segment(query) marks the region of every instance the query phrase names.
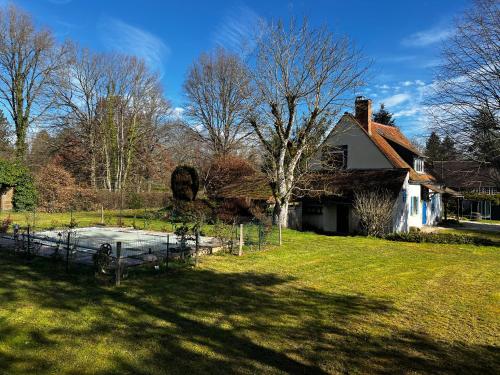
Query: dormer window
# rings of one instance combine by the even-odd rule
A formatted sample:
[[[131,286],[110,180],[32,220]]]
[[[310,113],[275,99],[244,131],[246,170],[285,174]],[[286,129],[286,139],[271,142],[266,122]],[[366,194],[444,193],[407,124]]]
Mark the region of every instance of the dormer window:
[[[347,169],[347,145],[337,146],[330,146],[328,145],[323,147],[322,152],[322,164],[324,168],[329,169]]]
[[[424,173],[424,160],[421,158],[415,158],[414,161],[414,170],[419,173]]]

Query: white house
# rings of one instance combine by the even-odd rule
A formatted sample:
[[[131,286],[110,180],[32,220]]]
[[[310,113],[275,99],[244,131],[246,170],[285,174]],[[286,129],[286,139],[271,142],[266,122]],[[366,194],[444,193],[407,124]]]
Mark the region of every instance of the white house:
[[[411,143],[398,128],[377,123],[372,120],[372,101],[359,96],[355,103],[355,116],[345,113],[324,142],[319,152],[313,159],[314,167],[328,182],[333,191],[303,198],[291,211],[290,223],[299,228],[316,230],[328,233],[351,233],[359,230],[359,222],[352,207],[354,192],[360,190],[382,189],[393,194],[394,199],[392,231],[409,231],[411,227],[420,228],[427,225],[435,225],[441,218],[443,209],[442,196],[445,191],[433,176],[427,172],[423,155]]]

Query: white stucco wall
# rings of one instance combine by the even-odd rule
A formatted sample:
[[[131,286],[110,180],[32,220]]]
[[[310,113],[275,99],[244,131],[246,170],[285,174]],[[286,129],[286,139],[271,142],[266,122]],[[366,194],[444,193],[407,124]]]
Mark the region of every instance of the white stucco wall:
[[[430,194],[430,200],[427,206],[427,225],[435,225],[441,220],[443,213],[443,209],[442,194],[434,192],[431,189]]]
[[[407,177],[403,186],[406,191],[406,201],[404,201],[402,191],[399,195],[395,205],[393,217],[393,231],[401,232],[407,232],[412,227],[420,228],[424,226],[423,221],[423,203],[421,195],[421,185],[417,184],[410,184]],[[441,219],[443,211],[442,195],[431,190],[429,195],[430,199],[426,204],[427,221],[425,225],[436,225]],[[418,213],[413,215],[411,213],[411,201],[412,197],[418,197]]]
[[[326,140],[323,145],[335,146],[348,145],[347,169],[354,169],[387,168],[394,168],[390,162],[371,140],[365,132],[347,116],[344,116],[335,127]],[[312,160],[311,168],[320,168],[321,164],[321,148],[318,153]]]
[[[409,207],[408,198],[409,174],[408,172],[405,179],[401,190],[398,195],[393,208],[393,219],[391,231],[398,232],[407,232],[409,227],[408,226],[408,218],[410,206]]]

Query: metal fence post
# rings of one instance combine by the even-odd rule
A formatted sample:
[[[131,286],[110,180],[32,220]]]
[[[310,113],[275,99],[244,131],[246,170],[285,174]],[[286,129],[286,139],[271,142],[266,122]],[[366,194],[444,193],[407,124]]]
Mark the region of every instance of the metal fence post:
[[[72,232],[68,231],[66,249],[66,272],[69,272],[69,261],[70,243],[70,237],[71,233]]]
[[[243,224],[240,224],[239,239],[239,243],[238,256],[240,256],[242,255],[243,243]]]
[[[121,280],[121,250],[122,244],[121,242],[117,242],[116,247],[116,258],[115,277],[115,284],[116,286],[120,286]]]

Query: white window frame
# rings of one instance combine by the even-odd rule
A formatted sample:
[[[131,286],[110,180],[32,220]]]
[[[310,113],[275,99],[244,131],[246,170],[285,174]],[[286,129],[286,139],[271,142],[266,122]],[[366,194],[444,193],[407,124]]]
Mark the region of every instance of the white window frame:
[[[411,216],[415,216],[419,214],[419,209],[420,201],[418,196],[412,196],[410,200],[410,214]]]
[[[414,170],[419,173],[424,173],[424,160],[421,158],[415,158],[414,161]]]

